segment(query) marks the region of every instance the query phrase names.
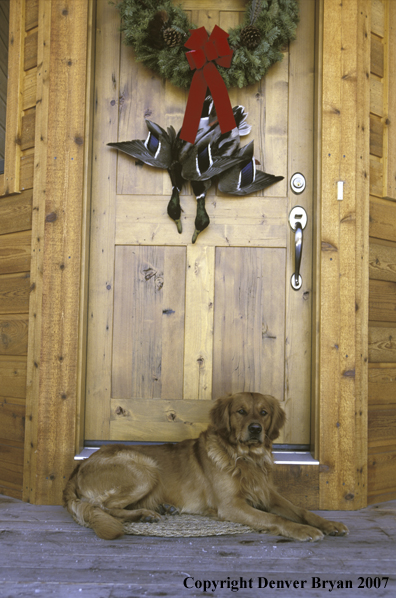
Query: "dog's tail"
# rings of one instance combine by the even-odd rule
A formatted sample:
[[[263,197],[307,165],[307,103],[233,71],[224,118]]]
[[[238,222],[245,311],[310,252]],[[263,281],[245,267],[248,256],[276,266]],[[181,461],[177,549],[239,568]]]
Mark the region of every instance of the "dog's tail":
[[[64,505],[75,521],[81,525],[87,527],[92,528],[99,537],[106,540],[112,540],[121,537],[124,533],[122,522],[113,517],[99,506],[94,505],[78,497],[77,488],[78,490],[77,475],[79,466],[76,467],[70,478],[63,493],[63,499]]]

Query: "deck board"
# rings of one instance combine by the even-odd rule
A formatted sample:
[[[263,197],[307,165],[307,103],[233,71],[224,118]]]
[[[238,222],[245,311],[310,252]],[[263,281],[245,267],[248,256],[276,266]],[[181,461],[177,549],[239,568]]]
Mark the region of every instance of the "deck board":
[[[114,542],[101,540],[90,530],[76,525],[63,508],[58,506],[34,506],[11,498],[0,496],[0,594],[2,598],[40,596],[61,598],[82,596],[86,598],[133,598],[139,596],[170,596],[177,598],[187,596],[238,596],[254,598],[258,595],[279,592],[277,588],[258,588],[259,578],[283,582],[307,580],[304,588],[283,589],[283,595],[291,594],[297,598],[325,597],[330,587],[312,588],[312,579],[346,581],[352,581],[352,588],[332,589],[331,596],[393,596],[396,588],[396,500],[355,512],[320,512],[330,519],[343,521],[351,529],[348,538],[327,537],[322,542],[305,544],[256,533],[227,536],[192,538],[166,538],[126,536]],[[197,580],[238,580],[242,577],[248,583],[252,578],[252,588],[241,589],[237,592],[227,588],[204,592],[201,588],[187,589],[182,583],[187,576]],[[389,576],[387,588],[358,589],[360,576],[373,578]]]

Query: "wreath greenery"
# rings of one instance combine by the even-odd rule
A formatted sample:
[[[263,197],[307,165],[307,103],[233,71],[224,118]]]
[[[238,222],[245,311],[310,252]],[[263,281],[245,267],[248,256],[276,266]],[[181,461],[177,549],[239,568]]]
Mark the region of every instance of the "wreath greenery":
[[[122,0],[115,4],[120,12],[125,44],[133,46],[137,60],[179,88],[189,88],[193,74],[184,55],[187,51],[184,45],[190,35],[189,30],[198,28],[189,22],[188,16],[181,7],[169,0]],[[243,87],[261,80],[271,65],[283,58],[282,47],[294,38],[299,18],[298,0],[251,0],[247,5],[242,24],[230,30],[228,41],[234,53],[230,68],[217,67],[227,87]]]

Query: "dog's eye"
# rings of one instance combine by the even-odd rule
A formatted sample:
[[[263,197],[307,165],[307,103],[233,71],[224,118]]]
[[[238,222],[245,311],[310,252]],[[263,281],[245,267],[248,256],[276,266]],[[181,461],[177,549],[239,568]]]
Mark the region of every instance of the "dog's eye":
[[[264,409],[262,409],[260,413],[263,417],[264,416],[267,415],[267,411]]]
[[[246,411],[244,409],[240,409],[239,408],[238,413],[242,415],[246,415]]]

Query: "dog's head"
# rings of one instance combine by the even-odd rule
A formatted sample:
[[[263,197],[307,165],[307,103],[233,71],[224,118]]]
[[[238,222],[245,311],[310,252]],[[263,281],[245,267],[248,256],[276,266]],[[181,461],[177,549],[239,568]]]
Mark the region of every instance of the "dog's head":
[[[286,416],[277,399],[269,395],[265,395],[258,393],[243,392],[218,399],[211,410],[211,420],[216,429],[233,444],[239,444],[247,446],[260,446],[271,447],[272,441],[279,437],[279,432],[285,422]]]

